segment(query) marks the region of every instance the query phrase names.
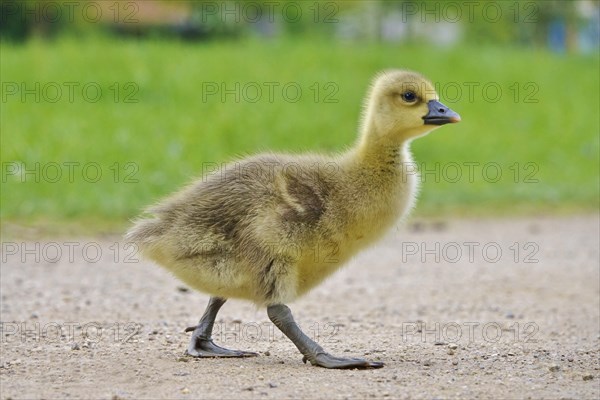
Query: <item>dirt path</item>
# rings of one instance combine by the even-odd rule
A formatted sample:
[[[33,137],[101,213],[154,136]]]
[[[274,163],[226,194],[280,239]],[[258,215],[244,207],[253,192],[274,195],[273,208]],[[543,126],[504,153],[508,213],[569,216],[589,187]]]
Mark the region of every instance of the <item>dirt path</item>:
[[[102,398],[125,399],[152,398],[334,398],[520,398],[591,399],[600,397],[600,326],[599,215],[577,217],[473,221],[463,220],[414,222],[394,232],[378,246],[360,255],[346,268],[304,298],[290,305],[301,327],[333,353],[385,361],[384,369],[364,371],[332,371],[304,365],[297,350],[270,325],[264,311],[242,301],[230,301],[222,308],[216,328],[216,341],[228,347],[260,351],[260,357],[249,359],[192,359],[182,356],[189,337],[183,330],[198,321],[208,297],[188,290],[162,269],[141,260],[113,239],[28,242],[3,238],[1,271],[1,323],[0,398]]]

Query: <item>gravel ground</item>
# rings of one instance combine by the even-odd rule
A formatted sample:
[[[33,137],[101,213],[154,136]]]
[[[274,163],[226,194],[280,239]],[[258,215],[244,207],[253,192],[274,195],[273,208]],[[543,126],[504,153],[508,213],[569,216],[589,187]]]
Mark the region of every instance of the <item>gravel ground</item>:
[[[269,322],[265,311],[243,301],[230,300],[220,312],[214,335],[217,342],[227,347],[258,351],[261,356],[247,359],[192,359],[183,355],[190,335],[182,331],[197,322],[209,297],[189,290],[160,268],[139,259],[119,238],[24,241],[4,238],[2,246],[0,395],[3,399],[48,398],[101,398],[124,399],[155,398],[260,398],[435,398],[439,399],[494,398],[598,399],[600,395],[600,295],[599,214],[573,217],[487,220],[414,221],[391,233],[382,243],[356,257],[348,266],[305,297],[290,305],[302,329],[334,354],[384,361],[385,368],[374,370],[327,370],[303,364],[299,352]]]

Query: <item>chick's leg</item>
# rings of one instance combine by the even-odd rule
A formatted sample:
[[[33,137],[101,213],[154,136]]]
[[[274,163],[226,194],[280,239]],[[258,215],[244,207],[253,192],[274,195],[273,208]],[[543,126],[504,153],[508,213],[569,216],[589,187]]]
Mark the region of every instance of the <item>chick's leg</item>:
[[[296,346],[304,356],[303,361],[310,361],[312,365],[326,368],[339,369],[356,369],[381,368],[384,364],[380,362],[372,362],[356,358],[342,358],[333,356],[325,352],[323,348],[304,334],[294,320],[290,309],[286,305],[280,304],[268,306],[267,311],[270,319]]]
[[[245,357],[256,356],[257,353],[235,350],[230,350],[219,346],[214,343],[211,337],[215,319],[219,310],[226,301],[226,299],[215,297],[211,297],[208,305],[198,325],[196,326],[187,328],[185,332],[193,331],[190,343],[187,350],[187,354],[196,357]]]

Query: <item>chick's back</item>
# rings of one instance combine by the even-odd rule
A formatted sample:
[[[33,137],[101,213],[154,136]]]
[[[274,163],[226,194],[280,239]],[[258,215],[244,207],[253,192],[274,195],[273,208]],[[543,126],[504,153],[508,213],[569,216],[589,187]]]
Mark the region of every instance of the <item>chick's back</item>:
[[[331,173],[335,170],[317,157],[303,156],[301,160],[293,156],[267,154],[253,157],[232,163],[194,182],[179,192],[147,210],[147,217],[138,221],[128,234],[128,239],[138,244],[143,253],[174,272],[185,281],[201,290],[232,297],[250,297],[254,300],[273,294],[273,276],[285,275],[291,271],[275,271],[276,265],[291,266],[298,256],[298,250],[311,238],[315,239],[321,221],[327,210],[327,201],[334,185]],[[220,294],[215,288],[224,289]]]

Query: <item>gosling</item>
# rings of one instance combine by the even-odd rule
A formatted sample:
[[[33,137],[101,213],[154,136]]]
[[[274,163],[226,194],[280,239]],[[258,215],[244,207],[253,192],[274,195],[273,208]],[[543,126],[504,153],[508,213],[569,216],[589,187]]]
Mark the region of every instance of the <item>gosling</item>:
[[[412,162],[409,146],[411,141],[444,124],[459,122],[461,116],[439,102],[439,98],[431,83],[416,72],[389,69],[375,78],[366,99],[358,141],[354,147],[340,154],[327,156],[316,154],[293,155],[266,153],[231,163],[221,170],[203,177],[172,196],[149,208],[127,233],[126,238],[138,245],[142,254],[166,268],[191,287],[212,295],[199,324],[186,330],[193,331],[187,354],[196,357],[242,357],[257,356],[252,352],[226,349],[215,344],[211,338],[214,321],[219,310],[229,298],[245,299],[266,307],[269,318],[295,345],[312,365],[326,368],[349,369],[381,368],[383,363],[354,358],[342,358],[331,355],[301,331],[286,304],[305,294],[342,266],[351,257],[378,239],[413,207],[417,190],[417,180],[412,169],[404,167]]]

